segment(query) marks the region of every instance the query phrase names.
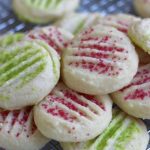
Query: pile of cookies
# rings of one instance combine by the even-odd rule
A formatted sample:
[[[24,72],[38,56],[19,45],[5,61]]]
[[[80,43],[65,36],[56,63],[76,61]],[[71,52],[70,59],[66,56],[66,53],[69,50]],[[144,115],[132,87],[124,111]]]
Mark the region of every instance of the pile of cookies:
[[[145,124],[141,119],[150,119],[150,43],[150,19],[142,19],[131,15],[123,14],[110,15],[103,17],[98,14],[91,14],[69,13],[51,26],[38,27],[26,33],[7,34],[0,37],[0,134],[0,147],[9,150],[39,150],[52,139],[59,141],[64,150],[146,150],[149,140],[149,136]],[[42,22],[44,18],[34,18],[34,10],[32,15],[27,15],[32,17],[23,19],[34,19],[38,22]],[[35,6],[39,6],[43,9],[48,3],[39,4],[36,0]],[[18,9],[19,0],[14,0],[14,4]],[[29,4],[35,1],[27,0]],[[21,8],[22,14],[27,14]],[[117,105],[113,108],[113,102]],[[45,23],[50,19],[47,17]]]

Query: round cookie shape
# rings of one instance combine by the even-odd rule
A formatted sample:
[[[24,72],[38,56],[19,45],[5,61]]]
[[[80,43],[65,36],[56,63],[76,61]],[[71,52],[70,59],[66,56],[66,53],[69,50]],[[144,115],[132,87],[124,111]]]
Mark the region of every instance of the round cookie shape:
[[[138,71],[136,75],[130,84],[119,91],[113,93],[112,96],[114,102],[126,112],[131,115],[136,117],[146,119],[150,119],[150,101],[149,103],[150,95],[150,64],[146,64],[148,65],[141,66]]]
[[[129,29],[128,34],[132,41],[146,52],[150,54],[150,35],[149,37],[150,33],[150,19],[144,19],[140,21],[138,21],[136,22],[131,25]]]
[[[145,124],[141,120],[133,118],[121,111],[117,109],[113,110],[113,118],[111,122],[104,132],[96,138],[86,142],[74,143],[61,143],[63,150],[108,150],[113,150],[111,149],[118,150],[145,150],[148,144],[149,138],[148,132],[147,132]]]
[[[54,27],[55,26],[49,26],[45,27],[39,27],[32,30],[28,33],[27,34],[25,38],[28,39],[37,39],[45,41],[47,44],[54,48],[59,55],[60,55],[62,51],[66,48],[67,44],[73,37],[74,36],[70,33],[62,29]]]
[[[10,45],[22,40],[24,36],[24,34],[22,33],[17,33],[13,34],[7,34],[0,36],[0,48],[10,46]]]
[[[98,24],[98,21],[101,17],[99,13],[72,13],[65,15],[65,16],[54,24],[55,25],[68,31],[69,31],[75,35],[79,33],[83,30],[92,25],[94,25]]]
[[[79,4],[79,0],[70,1],[70,0],[34,0],[13,0],[13,8],[17,16],[22,20],[34,23],[37,23],[44,24],[56,19],[57,19],[63,16],[64,14],[69,13],[73,11],[77,8]]]
[[[63,79],[67,86],[79,92],[93,95],[106,94],[111,93],[122,88],[130,83],[137,71],[138,65],[138,56],[133,45],[131,43],[129,39],[126,35],[114,28],[106,26],[97,25],[89,28],[74,38],[68,48],[64,51],[62,61],[62,73]]]
[[[133,22],[138,21],[141,19],[137,17],[132,15],[127,14],[123,14],[121,13],[119,14],[115,14],[102,17],[99,19],[98,23],[107,26],[105,25],[110,26],[111,26],[126,34],[127,34],[129,27]]]
[[[133,5],[136,11],[140,16],[145,17],[150,17],[150,8],[149,10],[150,4],[150,0],[133,0]]]
[[[100,134],[107,127],[111,120],[112,114],[112,102],[109,96],[93,96],[85,94],[78,93],[66,87],[63,83],[59,83],[51,93],[41,102],[37,105],[35,106],[34,111],[34,119],[37,126],[41,133],[47,137],[59,141],[68,142],[66,141],[74,142],[85,141],[93,138]]]
[[[22,41],[5,48],[0,50],[1,55],[0,56],[0,107],[6,109],[18,109],[29,105],[33,105],[37,103],[43,99],[53,88],[57,82],[59,78],[59,73],[60,65],[58,56],[54,49],[53,49],[44,42],[38,41]],[[51,50],[51,55],[50,53]]]
[[[33,117],[33,113],[32,108],[28,107],[30,108],[24,108],[20,110],[16,110],[10,111],[0,110],[0,147],[1,147],[8,150],[38,150],[42,148],[49,140],[40,133],[35,125]]]

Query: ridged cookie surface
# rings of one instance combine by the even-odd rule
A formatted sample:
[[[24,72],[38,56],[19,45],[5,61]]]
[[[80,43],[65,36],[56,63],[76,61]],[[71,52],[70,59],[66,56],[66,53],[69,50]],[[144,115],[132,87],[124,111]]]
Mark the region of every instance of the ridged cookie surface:
[[[139,68],[137,73],[136,75],[130,84],[119,91],[116,92],[112,94],[113,100],[114,102],[126,112],[129,114],[134,116],[137,117],[145,119],[150,119],[150,82],[150,64],[143,66]]]
[[[33,119],[33,115],[32,108],[25,108],[20,110],[8,111],[0,110],[0,147],[1,147],[8,150],[38,150],[42,148],[49,140],[46,138],[38,131]]]
[[[67,45],[73,37],[73,35],[67,31],[63,30],[64,29],[57,28],[53,26],[48,26],[46,27],[39,27],[32,30],[28,33],[27,34],[25,37],[25,39],[38,39],[44,41],[49,45],[60,55],[64,49],[65,49]]]
[[[40,41],[25,41],[21,42],[17,42],[17,43],[3,49],[0,49],[0,54],[1,52],[0,59],[0,107],[6,109],[18,109],[23,107],[26,106],[35,104],[42,100],[53,88],[57,82],[59,78],[59,75],[60,65],[58,56],[54,49],[53,49],[45,43],[44,43]]]
[[[149,136],[147,132],[145,124],[140,120],[139,119],[135,119],[131,117],[117,109],[116,108],[113,112],[113,118],[111,122],[108,127],[101,135],[94,139],[86,142],[76,143],[61,143],[63,150],[146,150],[147,145],[149,140]]]
[[[93,95],[106,94],[113,92],[120,89],[130,83],[137,71],[138,65],[138,56],[136,52],[134,47],[127,36],[123,33],[112,27],[98,25],[87,29],[83,32],[76,36],[68,46],[68,48],[64,51],[62,59],[62,74],[64,82],[71,88],[79,92],[91,94]]]
[[[78,93],[72,90],[67,87],[62,83],[59,83],[55,88],[42,102],[35,106],[34,111],[34,116],[35,122],[39,130],[47,137],[60,141],[64,141],[76,142],[88,140],[93,138],[100,134],[108,125],[111,120],[112,114],[112,103],[110,97],[106,95],[107,96],[93,96],[85,94]]]
[[[22,40],[24,36],[24,34],[22,33],[16,33],[14,34],[8,34],[1,36],[0,37],[0,48],[10,46],[10,45]]]
[[[120,31],[126,34],[127,34],[128,30],[130,26],[133,22],[138,21],[141,19],[137,17],[132,15],[127,14],[123,14],[119,13],[121,14],[108,15],[100,18],[98,22],[98,23],[106,26],[110,26],[114,27]]]

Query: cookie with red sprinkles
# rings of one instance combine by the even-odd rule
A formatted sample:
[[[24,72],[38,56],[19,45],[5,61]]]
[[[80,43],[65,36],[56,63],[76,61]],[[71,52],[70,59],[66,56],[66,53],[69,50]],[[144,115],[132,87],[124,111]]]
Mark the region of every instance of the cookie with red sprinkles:
[[[70,32],[66,31],[63,29],[52,26],[48,26],[46,27],[38,27],[34,29],[27,33],[26,37],[24,38],[31,39],[38,39],[44,41],[48,44],[54,49],[55,49],[58,54],[60,55],[62,52],[66,47],[68,42],[70,42],[70,41],[73,37],[73,36]]]
[[[106,15],[108,16],[102,17],[100,18],[98,22],[103,25],[115,27],[115,28],[124,33],[127,34],[129,27],[132,23],[140,20],[141,19],[133,15],[120,13],[121,14]]]
[[[112,94],[113,101],[126,112],[131,115],[136,117],[146,119],[150,119],[150,63],[139,68],[137,73],[134,78],[130,84],[119,91],[116,92]]]
[[[49,138],[59,141],[68,142],[66,141],[74,142],[85,141],[93,138],[97,136],[104,131],[105,128],[107,127],[111,120],[112,116],[112,102],[109,96],[93,96],[85,94],[78,93],[70,89],[62,83],[59,83],[55,88],[42,102],[35,106],[34,111],[34,116],[35,122],[38,128],[41,132],[44,135]]]
[[[68,46],[68,48],[64,51],[62,61],[62,73],[63,79],[67,86],[79,92],[93,95],[102,94],[106,94],[114,92],[122,88],[130,83],[137,71],[139,59],[134,47],[129,38],[123,33],[112,27],[104,26],[100,25],[96,25],[87,29],[75,37],[72,42]]]
[[[31,107],[27,108],[26,108],[19,110],[8,111],[6,110],[0,110],[0,147],[9,150],[38,150],[42,148],[49,140],[40,133],[36,126],[34,122],[33,116],[33,112]]]

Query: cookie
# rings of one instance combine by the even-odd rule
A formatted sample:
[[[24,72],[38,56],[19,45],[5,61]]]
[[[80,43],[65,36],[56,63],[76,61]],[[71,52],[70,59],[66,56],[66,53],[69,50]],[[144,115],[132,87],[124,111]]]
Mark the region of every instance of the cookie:
[[[43,99],[53,88],[57,82],[59,78],[59,74],[60,66],[59,58],[57,54],[54,49],[53,49],[44,42],[40,41],[22,41],[5,48],[0,50],[1,55],[0,56],[0,107],[6,109],[18,109],[29,105],[33,105],[37,103]]]
[[[110,26],[114,27],[120,31],[126,34],[127,34],[129,27],[132,23],[140,20],[141,19],[137,17],[132,15],[127,14],[123,14],[122,13],[118,14],[108,15],[100,18],[98,22],[98,23],[106,26]]]
[[[47,137],[58,141],[62,141],[66,142],[67,141],[74,142],[85,141],[93,138],[100,134],[107,127],[111,120],[112,114],[112,102],[109,96],[93,96],[85,94],[78,93],[72,90],[67,87],[62,83],[59,83],[51,93],[41,102],[39,104],[35,106],[34,111],[34,119],[37,126],[41,133]]]
[[[113,112],[113,118],[107,129],[100,135],[96,138],[92,140],[86,142],[76,143],[61,143],[63,150],[108,150],[146,150],[147,144],[148,146],[149,137],[145,124],[141,120],[133,118],[121,111],[117,109],[116,108]]]
[[[146,119],[150,119],[150,101],[149,103],[150,95],[150,63],[139,68],[137,73],[136,75],[130,84],[119,91],[113,93],[112,96],[114,102],[121,108],[126,112],[131,115],[136,117]]]
[[[69,1],[71,0],[52,0],[54,1],[48,0],[28,0],[13,0],[13,7],[14,11],[19,18],[24,21],[28,21],[28,22],[44,24],[56,19],[57,19],[63,16],[64,14],[69,13],[73,11],[77,8],[79,4],[79,0]]]
[[[140,21],[138,21],[136,22],[131,25],[129,29],[128,34],[131,39],[135,44],[141,48],[146,52],[150,54],[150,46],[149,44],[150,38],[149,34],[150,36],[150,29],[149,31],[150,25],[150,19],[144,19]]]
[[[150,4],[150,0],[133,0],[133,5],[136,11],[140,16],[145,17],[150,17],[150,8],[149,10]]]
[[[33,115],[32,108],[23,108],[25,109],[9,111],[0,110],[0,147],[9,150],[38,150],[42,148],[49,140],[40,133],[35,125],[33,118]]]
[[[65,16],[54,24],[56,26],[61,27],[59,28],[63,28],[68,31],[69,31],[75,35],[79,33],[83,30],[92,25],[96,25],[98,22],[98,21],[101,17],[99,13],[72,13],[65,15]]]
[[[0,37],[0,48],[8,46],[10,46],[10,45],[22,40],[24,36],[24,34],[22,33],[17,33],[13,34],[8,34],[1,36]]]
[[[62,59],[62,73],[63,79],[67,86],[79,92],[93,95],[106,94],[111,93],[122,88],[130,83],[137,71],[138,67],[138,56],[136,52],[134,47],[127,36],[123,33],[112,27],[97,25],[87,29],[83,32],[76,36],[68,46],[68,48],[64,51]]]
[[[37,39],[42,40],[44,41],[56,50],[59,55],[60,55],[65,48],[66,48],[67,44],[73,37],[73,35],[69,32],[59,28],[57,28],[53,26],[49,26],[45,27],[39,27],[32,30],[28,33],[27,34],[25,38],[28,39]]]

